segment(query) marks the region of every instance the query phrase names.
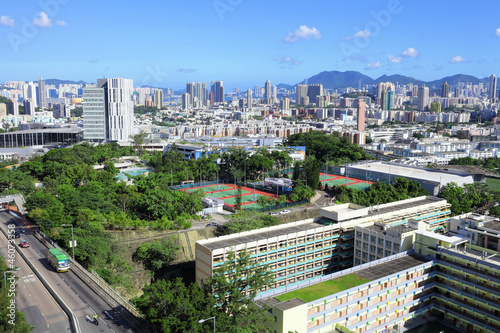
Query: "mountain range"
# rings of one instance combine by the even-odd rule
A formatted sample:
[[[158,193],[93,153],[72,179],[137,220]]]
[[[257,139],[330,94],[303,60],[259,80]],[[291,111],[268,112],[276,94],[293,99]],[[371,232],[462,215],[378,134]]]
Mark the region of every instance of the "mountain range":
[[[424,81],[415,78],[397,74],[389,75],[384,75],[374,79],[366,75],[356,71],[347,71],[343,72],[337,71],[324,71],[298,83],[318,84],[322,84],[325,89],[336,89],[350,87],[357,88],[360,81],[362,85],[370,84],[374,85],[383,82],[399,83],[401,85],[405,85],[411,83],[418,85],[426,84],[430,88],[440,88],[445,81],[451,86],[456,86],[459,82],[477,84],[482,83],[486,85],[489,83],[489,77],[483,78],[478,78],[474,76],[462,74],[458,74],[431,81]],[[46,85],[73,84],[87,84],[83,81],[77,81],[54,79],[45,80]],[[277,85],[278,89],[283,88],[290,90],[297,84],[292,85],[281,83]],[[179,93],[185,92],[184,89],[177,91]]]
[[[377,84],[381,82],[388,82],[397,83],[404,85],[411,83],[418,85],[424,84],[431,88],[440,88],[445,81],[451,86],[456,86],[459,82],[476,84],[481,83],[487,84],[489,82],[489,78],[478,78],[470,75],[458,74],[431,81],[424,81],[415,78],[397,74],[391,75],[384,75],[376,79],[374,79],[366,75],[356,71],[347,71],[343,72],[337,71],[323,71],[299,83],[316,84],[322,84],[325,89],[334,89],[350,87],[358,87],[358,83],[361,79],[361,85],[370,84]],[[293,85],[283,84],[279,84],[277,88],[293,88]]]

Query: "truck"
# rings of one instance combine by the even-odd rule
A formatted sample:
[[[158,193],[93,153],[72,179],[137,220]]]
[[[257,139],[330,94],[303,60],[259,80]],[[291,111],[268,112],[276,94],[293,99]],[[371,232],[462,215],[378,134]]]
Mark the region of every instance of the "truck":
[[[52,267],[58,272],[64,272],[69,271],[70,267],[69,260],[67,256],[62,252],[58,249],[54,248],[53,249],[49,249],[48,258],[48,260]]]

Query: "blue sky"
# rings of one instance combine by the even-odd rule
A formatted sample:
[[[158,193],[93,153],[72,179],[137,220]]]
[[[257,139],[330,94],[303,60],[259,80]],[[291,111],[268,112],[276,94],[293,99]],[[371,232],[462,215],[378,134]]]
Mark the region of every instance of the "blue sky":
[[[388,0],[380,1],[286,0],[191,0],[175,1],[167,0],[133,1],[23,0],[19,1],[3,1],[0,11],[0,82],[11,80],[35,80],[40,77],[79,80],[94,82],[102,76],[132,78],[135,86],[149,85],[179,89],[184,88],[186,82],[223,80],[227,92],[237,85],[241,90],[264,84],[268,78],[274,84],[283,83],[294,84],[325,70],[356,70],[375,78],[385,74],[403,74],[427,81],[460,73],[483,77],[500,73],[498,57],[500,50],[500,3],[496,1],[474,3],[466,0],[444,1]]]

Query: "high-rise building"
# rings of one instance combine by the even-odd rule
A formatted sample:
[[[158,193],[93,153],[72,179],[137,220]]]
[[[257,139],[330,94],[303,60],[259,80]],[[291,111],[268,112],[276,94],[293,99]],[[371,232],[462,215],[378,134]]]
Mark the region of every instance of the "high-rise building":
[[[27,94],[24,97],[24,99],[31,99],[35,101],[35,105],[37,100],[36,87],[33,82],[28,82],[27,91],[26,90]]]
[[[251,89],[247,89],[247,108],[250,109],[252,108],[252,91]]]
[[[265,84],[265,93],[264,97],[265,101],[265,104],[272,104],[272,86],[270,80],[267,80]]]
[[[305,84],[297,84],[296,89],[296,104],[306,105],[305,104],[305,97],[307,97],[308,91],[308,86]]]
[[[209,97],[210,105],[214,105],[215,104],[215,100],[214,93],[213,91],[210,91]]]
[[[259,85],[255,85],[254,88],[254,95],[256,99],[261,98],[261,87]]]
[[[421,111],[426,111],[428,108],[430,104],[429,93],[429,88],[424,85],[418,89],[418,110]]]
[[[459,87],[455,87],[455,91],[454,96],[455,98],[459,98],[461,94],[461,88]]]
[[[105,141],[108,137],[108,118],[106,110],[106,105],[105,92],[104,88],[98,87],[95,85],[88,85],[83,88],[83,118],[84,140],[95,141]]]
[[[164,97],[163,91],[162,89],[158,89],[155,91],[154,98],[154,104],[157,109],[160,110],[163,108],[163,95]]]
[[[0,117],[2,116],[6,116],[7,114],[7,105],[4,103],[0,103]]]
[[[195,105],[196,103],[198,104],[193,106],[197,107],[202,107],[207,105],[208,94],[206,82],[197,82],[196,85],[196,92]]]
[[[365,129],[365,120],[366,108],[366,104],[364,100],[358,100],[357,115],[357,130],[360,131],[364,131]]]
[[[214,99],[215,103],[220,103],[224,102],[224,92],[223,81],[212,81],[211,86],[211,93],[212,91],[214,95]]]
[[[182,96],[182,109],[184,110],[191,109],[191,97],[189,93],[183,93]]]
[[[290,100],[288,95],[284,96],[283,96],[280,102],[281,111],[286,111],[290,109]]]
[[[307,85],[307,96],[309,97],[309,101],[313,103],[315,103],[317,95],[318,96],[323,96],[323,85],[321,84],[309,84],[311,85]]]
[[[53,117],[56,118],[68,118],[69,116],[69,114],[67,112],[67,108],[65,104],[61,104],[57,103],[55,104],[53,104]]]
[[[380,103],[382,110],[390,110],[394,108],[394,91],[392,90],[388,91],[386,91],[382,92],[381,99]]]
[[[449,96],[449,85],[446,81],[442,86],[441,93],[441,97],[446,98],[450,97]]]
[[[27,115],[31,115],[31,116],[35,115],[35,105],[34,100],[30,99],[28,99],[23,101],[24,107],[24,114]]]
[[[491,102],[495,102],[497,95],[497,77],[493,73],[490,77],[489,94],[489,98]]]
[[[273,103],[277,102],[277,88],[278,87],[274,86],[272,88],[272,100],[271,104],[275,104]]]
[[[9,100],[8,110],[8,114],[11,115],[15,115],[15,116],[19,115],[19,105],[17,101],[12,99],[13,100]]]
[[[189,95],[190,101],[190,105],[194,105],[195,91],[195,83],[193,82],[188,82],[186,85],[186,93],[190,94]]]
[[[45,108],[49,105],[47,105],[46,93],[45,82],[41,77],[38,82],[38,104],[40,108]]]
[[[133,133],[133,103],[132,99],[133,89],[133,83],[132,79],[113,78],[111,79],[97,79],[97,85],[88,85],[83,90],[84,139],[89,140],[123,141],[128,140]]]

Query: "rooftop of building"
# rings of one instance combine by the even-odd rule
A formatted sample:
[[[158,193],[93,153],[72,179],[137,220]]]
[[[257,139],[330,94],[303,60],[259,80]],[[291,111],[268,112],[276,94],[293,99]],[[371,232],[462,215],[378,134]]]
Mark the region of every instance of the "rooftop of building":
[[[27,134],[49,133],[78,133],[83,132],[83,128],[73,126],[69,126],[67,127],[58,127],[50,128],[36,129],[22,130],[3,133],[0,133],[1,134],[6,135]]]
[[[500,220],[490,220],[492,221],[485,222],[481,228],[482,229],[486,229],[500,233]]]
[[[394,274],[398,272],[406,270],[421,264],[430,261],[425,259],[421,256],[414,254],[409,254],[409,255],[375,265],[373,265],[370,267],[356,272],[356,274],[371,281],[376,280],[389,275]]]
[[[377,172],[391,175],[393,177],[401,177],[417,179],[444,184],[451,182],[455,182],[460,185],[466,182],[474,183],[472,176],[459,175],[446,172],[442,172],[430,169],[418,167],[398,165],[378,161],[376,162],[364,163],[349,165],[347,169],[355,169],[360,171],[373,172]]]

